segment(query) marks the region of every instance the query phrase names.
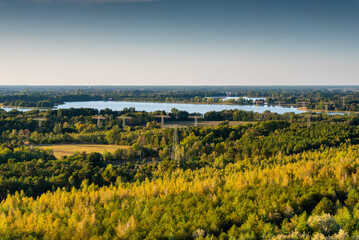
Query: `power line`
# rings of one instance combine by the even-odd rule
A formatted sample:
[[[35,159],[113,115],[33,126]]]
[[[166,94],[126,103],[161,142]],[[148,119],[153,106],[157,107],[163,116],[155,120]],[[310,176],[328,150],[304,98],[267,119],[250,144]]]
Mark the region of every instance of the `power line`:
[[[173,129],[174,129],[173,138],[172,146],[171,159],[176,162],[177,162],[177,166],[180,167],[180,157],[179,153],[178,136],[178,130],[177,126],[174,126]]]
[[[46,118],[34,118],[35,121],[38,121],[38,126],[40,132],[42,129],[42,124],[43,122],[49,120]]]
[[[166,115],[157,115],[154,117],[159,118],[161,118],[161,128],[164,128],[164,118],[170,118],[170,116]]]
[[[101,120],[105,120],[106,118],[100,115],[96,116],[93,116],[92,119],[96,119],[97,121],[97,125],[100,129],[101,125]]]
[[[204,117],[203,116],[195,115],[193,116],[189,116],[188,118],[194,119],[194,126],[198,126],[198,119],[204,119]]]
[[[345,105],[345,99],[349,97],[346,96],[342,96],[344,97],[339,97],[342,99],[342,103],[343,109],[344,111]]]
[[[126,125],[126,119],[130,119],[129,120],[133,118],[131,117],[125,116],[121,116],[117,118],[122,119],[122,128],[125,129]]]
[[[306,102],[304,101],[302,102],[298,102],[298,104],[302,104],[302,107],[303,111],[307,111],[307,104],[311,103],[310,102]]]

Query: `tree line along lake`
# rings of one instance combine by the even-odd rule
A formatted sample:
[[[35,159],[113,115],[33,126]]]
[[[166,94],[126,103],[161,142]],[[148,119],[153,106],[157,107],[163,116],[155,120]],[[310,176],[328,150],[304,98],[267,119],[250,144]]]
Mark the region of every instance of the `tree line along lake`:
[[[136,111],[147,111],[145,112],[164,111],[169,112],[173,108],[191,113],[196,113],[203,114],[207,112],[213,111],[217,111],[237,109],[247,111],[251,111],[261,113],[267,111],[280,114],[291,112],[298,114],[304,112],[293,106],[287,107],[289,106],[269,105],[265,104],[261,105],[247,105],[225,104],[207,104],[179,103],[173,103],[151,102],[142,102],[120,101],[79,101],[75,102],[66,102],[62,105],[58,105],[55,109],[83,108],[89,108],[101,110],[106,108],[117,111],[122,110],[125,108],[135,108]],[[26,111],[33,110],[30,108],[21,108],[3,107],[1,108],[7,111],[11,111],[13,109],[17,109],[20,111]]]

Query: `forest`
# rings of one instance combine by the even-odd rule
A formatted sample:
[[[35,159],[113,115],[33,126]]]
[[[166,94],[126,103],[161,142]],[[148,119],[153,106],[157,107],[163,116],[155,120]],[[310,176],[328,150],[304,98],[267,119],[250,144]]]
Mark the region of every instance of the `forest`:
[[[221,239],[225,240],[246,239],[359,239],[359,116],[354,114],[330,115],[326,113],[278,114],[269,112],[257,113],[238,110],[205,113],[203,121],[221,121],[217,126],[194,126],[190,113],[173,109],[169,112],[144,112],[129,108],[121,111],[86,109],[33,110],[22,112],[15,109],[8,112],[0,109],[0,239]],[[57,159],[51,149],[39,149],[42,144],[69,144],[82,144],[86,143],[115,144],[128,147],[119,149],[112,153],[77,152]],[[161,119],[155,116],[167,114],[165,126],[161,126]],[[121,116],[130,117],[123,127]],[[95,117],[99,115],[104,119],[98,123]],[[232,125],[233,120],[243,124]],[[38,119],[44,119],[40,127]]]

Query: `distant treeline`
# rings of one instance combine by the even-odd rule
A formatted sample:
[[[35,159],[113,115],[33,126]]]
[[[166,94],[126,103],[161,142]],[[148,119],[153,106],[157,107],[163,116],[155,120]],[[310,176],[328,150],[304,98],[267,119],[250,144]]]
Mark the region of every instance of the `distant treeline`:
[[[103,100],[103,97],[95,95],[81,94],[66,95],[56,94],[47,93],[47,92],[34,93],[30,93],[24,94],[0,95],[0,101],[4,106],[23,107],[51,108],[57,105],[62,104],[65,102],[78,101],[90,101]]]
[[[326,110],[331,111],[359,111],[359,93],[358,89],[348,89],[350,90],[322,88],[300,87],[286,88],[281,87],[255,88],[238,87],[228,88],[170,88],[159,89],[153,88],[112,88],[76,89],[61,89],[51,88],[51,90],[41,89],[18,90],[0,89],[0,102],[5,106],[50,108],[65,102],[78,101],[97,101],[101,100],[110,101],[127,101],[150,102],[155,102],[212,103],[224,103],[222,97],[230,96],[243,97],[266,97],[265,103],[270,104],[292,105],[299,107],[305,106],[310,109]],[[230,99],[225,103],[234,104],[264,104],[264,102],[257,102],[242,98],[237,99]]]

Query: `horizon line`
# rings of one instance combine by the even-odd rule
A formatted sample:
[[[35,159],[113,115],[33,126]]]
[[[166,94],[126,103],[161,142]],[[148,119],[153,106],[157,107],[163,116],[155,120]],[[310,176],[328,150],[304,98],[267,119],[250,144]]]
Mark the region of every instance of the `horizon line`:
[[[0,87],[7,87],[14,86],[12,87],[21,86],[33,86],[44,87],[49,86],[54,87],[59,86],[73,86],[94,87],[98,86],[105,87],[107,86],[112,87],[143,87],[147,86],[164,87],[185,87],[223,87],[234,87],[232,86],[239,87],[254,86],[258,87],[275,86],[342,86],[359,87],[359,84],[340,84],[342,85],[336,84],[275,84],[271,85],[267,84],[260,85],[262,84],[246,85],[225,85],[227,84],[221,85],[216,84],[212,85],[204,85],[200,84],[196,85],[184,85],[179,84],[161,85],[151,85],[147,84],[141,85],[126,85],[128,84],[123,85],[103,84],[92,84],[88,85],[84,84],[68,84],[70,85],[64,84],[48,84],[50,85],[42,84],[0,84]]]

